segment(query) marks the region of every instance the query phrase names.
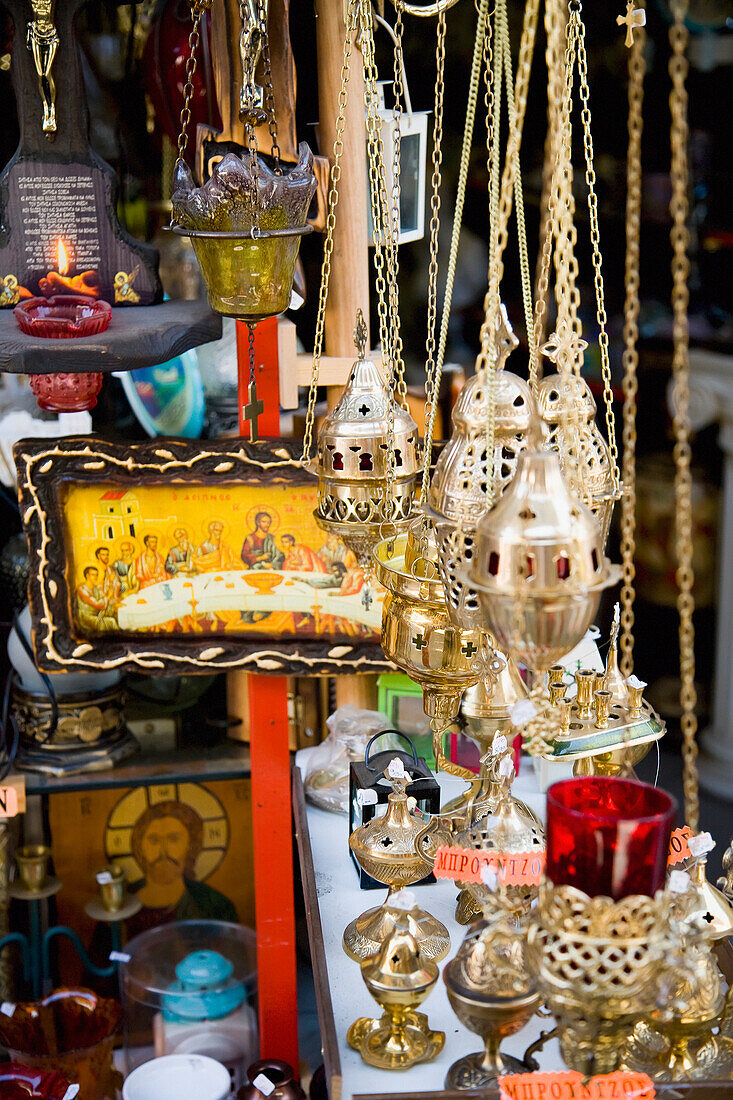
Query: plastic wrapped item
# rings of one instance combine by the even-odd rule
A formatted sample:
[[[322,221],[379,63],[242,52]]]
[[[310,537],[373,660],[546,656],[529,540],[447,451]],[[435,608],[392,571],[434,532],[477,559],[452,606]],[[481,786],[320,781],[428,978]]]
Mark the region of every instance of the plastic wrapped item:
[[[352,761],[363,759],[368,740],[375,734],[390,727],[389,719],[381,712],[364,710],[349,704],[337,709],[326,721],[329,732],[323,742],[310,751],[305,768],[304,783],[306,798],[313,804],[330,812],[348,814],[349,786],[349,766]],[[395,746],[385,739],[384,749]]]

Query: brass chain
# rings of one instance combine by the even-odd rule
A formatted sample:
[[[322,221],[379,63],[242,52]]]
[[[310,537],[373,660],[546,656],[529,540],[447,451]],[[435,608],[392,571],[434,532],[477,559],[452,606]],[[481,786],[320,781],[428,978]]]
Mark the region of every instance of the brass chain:
[[[489,0],[479,0],[477,25],[473,52],[465,119],[450,247],[434,375],[427,388],[433,399],[426,413],[425,446],[426,460],[424,464],[420,498],[422,502],[426,501],[430,477],[430,455],[435,425],[440,384],[447,339],[463,212],[469,168],[476,108],[482,69],[484,36],[487,32],[489,5]]]
[[[446,21],[445,9],[441,8],[438,15],[436,49],[436,69],[433,137],[431,193],[431,215],[429,229],[429,257],[427,299],[426,363],[425,367],[427,404],[431,405],[437,398],[431,391],[435,367],[438,280],[438,259],[441,199],[442,157]]]
[[[699,785],[697,767],[695,661],[692,489],[689,403],[689,337],[688,316],[689,296],[688,161],[687,80],[688,66],[686,51],[689,37],[685,22],[687,0],[671,0],[673,19],[669,32],[671,55],[669,59],[671,128],[671,212],[673,345],[672,369],[673,377],[673,410],[675,478],[675,541],[677,564],[680,664],[680,689],[684,797],[686,823],[696,832],[699,822]]]
[[[628,124],[625,279],[623,375],[623,451],[622,478],[624,490],[621,500],[621,550],[623,581],[620,593],[620,670],[627,677],[633,673],[635,573],[636,489],[636,417],[639,317],[641,200],[642,178],[641,146],[643,123],[642,112],[646,63],[644,59],[645,31],[637,25],[628,59]]]
[[[395,0],[396,16],[394,26],[394,71],[393,90],[394,94],[393,113],[393,145],[391,198],[392,202],[392,262],[390,267],[391,279],[390,289],[391,323],[393,334],[395,362],[394,393],[396,400],[404,409],[408,408],[404,361],[399,312],[398,278],[399,274],[399,242],[401,215],[400,208],[401,147],[402,101],[404,95],[403,74],[404,70],[403,37],[404,30],[401,0]]]
[[[591,128],[587,58],[585,46],[585,29],[581,16],[581,0],[571,0],[570,22],[575,24],[575,36],[579,78],[579,91],[581,103],[581,118],[586,169],[585,176],[588,193],[588,203],[598,329],[598,340],[600,355],[607,438],[610,453],[612,486],[615,493],[619,488],[618,451],[616,439],[610,359],[601,253],[593,142]]]
[[[191,119],[190,105],[194,92],[193,80],[197,69],[197,60],[196,56],[200,40],[200,27],[203,10],[193,13],[193,25],[188,39],[189,53],[185,66],[184,101],[180,116],[180,130],[177,143],[178,154],[177,163],[183,162],[188,143],[188,129]]]
[[[271,143],[271,155],[275,163],[275,170],[278,175],[282,174],[281,159],[281,152],[279,147],[275,100],[272,75],[269,30],[266,10],[261,2],[258,5],[262,22],[263,34],[262,49],[263,65],[265,80],[265,107],[268,117],[268,127]]]
[[[345,115],[348,102],[351,57],[356,26],[356,0],[348,0],[338,103],[338,110],[330,173],[326,223],[318,306],[314,339],[313,358],[304,435],[301,463],[307,467],[310,463],[320,362],[323,350],[326,310],[330,280],[336,221],[336,212],[339,200],[339,185],[341,174],[341,161],[344,149]]]

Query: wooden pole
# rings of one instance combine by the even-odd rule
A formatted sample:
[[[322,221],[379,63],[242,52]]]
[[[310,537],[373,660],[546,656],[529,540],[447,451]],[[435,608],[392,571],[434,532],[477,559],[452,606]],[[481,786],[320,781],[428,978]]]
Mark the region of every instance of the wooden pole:
[[[361,309],[368,324],[369,312],[369,256],[366,130],[363,61],[361,53],[355,43],[352,50],[341,163],[341,175],[325,326],[325,351],[328,356],[355,356],[353,333],[357,309]],[[338,114],[344,39],[346,32],[344,0],[316,0],[316,18],[319,104],[319,150],[332,161]],[[336,677],[336,698],[338,706],[350,703],[371,709],[376,708],[376,678],[372,676],[341,676]],[[341,386],[327,389],[329,408],[335,404],[341,393]]]

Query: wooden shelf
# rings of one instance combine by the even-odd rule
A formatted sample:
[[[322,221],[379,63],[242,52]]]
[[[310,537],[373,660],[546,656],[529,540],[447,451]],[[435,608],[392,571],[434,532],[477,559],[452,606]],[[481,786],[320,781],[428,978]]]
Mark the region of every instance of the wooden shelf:
[[[27,796],[89,790],[155,785],[160,783],[201,782],[250,777],[250,746],[227,740],[209,748],[193,747],[157,753],[151,752],[140,753],[112,769],[62,777],[55,777],[28,771],[22,773],[25,778]]]

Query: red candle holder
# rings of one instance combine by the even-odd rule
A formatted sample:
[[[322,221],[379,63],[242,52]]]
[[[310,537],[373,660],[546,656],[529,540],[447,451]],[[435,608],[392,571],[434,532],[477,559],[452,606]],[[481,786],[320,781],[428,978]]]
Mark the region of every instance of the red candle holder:
[[[83,411],[88,411],[94,407],[103,382],[103,374],[99,372],[61,373],[38,374],[30,376],[30,386],[36,397],[39,407],[48,411],[60,413]]]
[[[108,302],[81,295],[65,294],[48,297],[36,297],[26,300],[15,307],[14,315],[21,330],[28,335],[47,339],[74,338],[97,335],[106,330],[111,320],[112,310]]]
[[[597,776],[566,780],[552,785],[547,792],[546,844],[547,848],[546,876],[555,886],[570,885],[591,896],[608,896],[615,900],[631,895],[654,895],[664,884],[670,837],[678,806],[669,794],[650,785],[624,779]]]

